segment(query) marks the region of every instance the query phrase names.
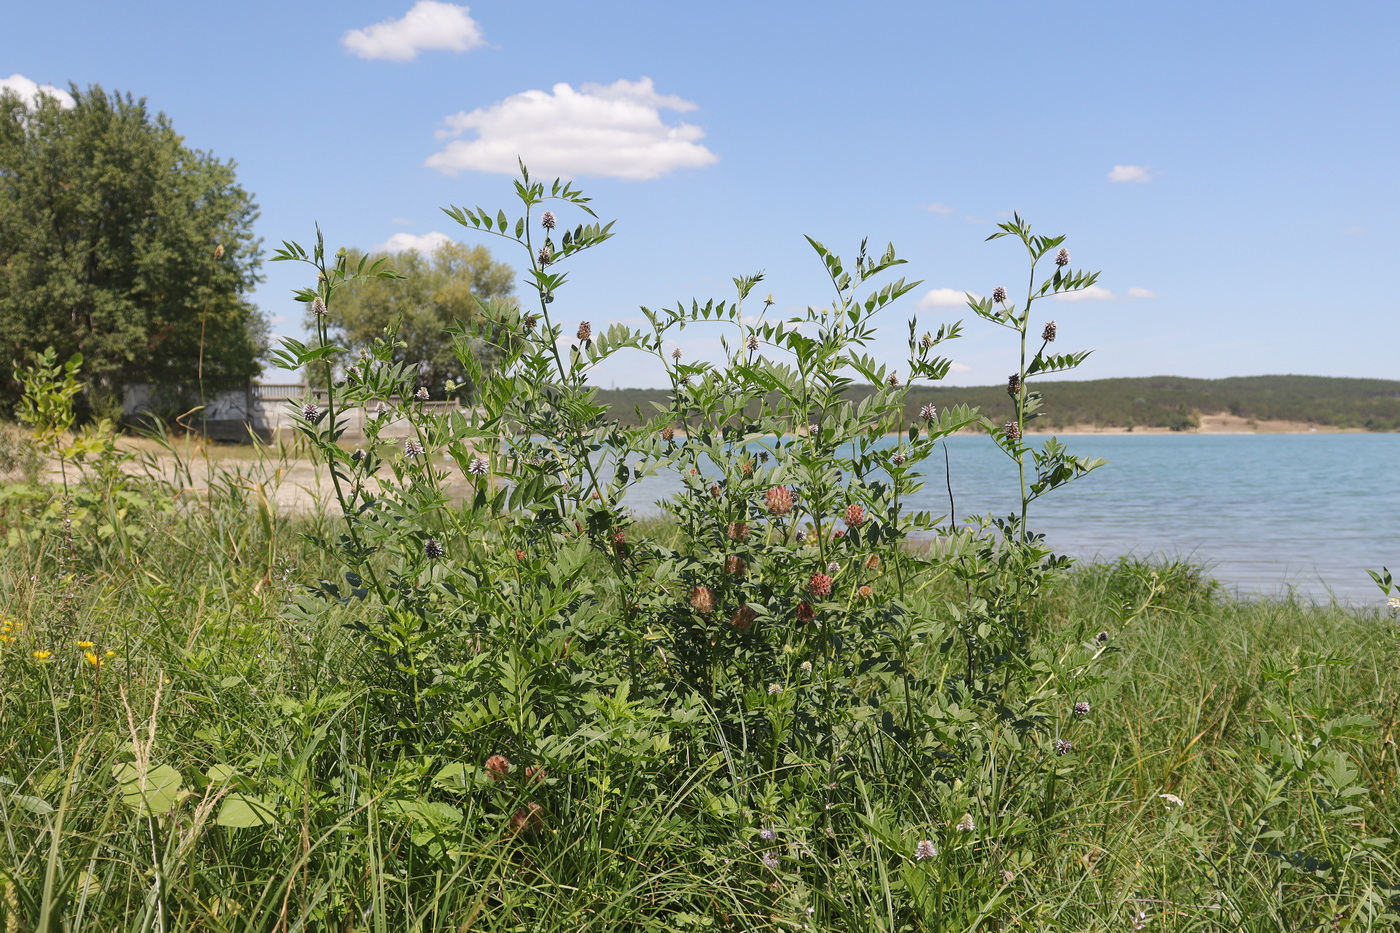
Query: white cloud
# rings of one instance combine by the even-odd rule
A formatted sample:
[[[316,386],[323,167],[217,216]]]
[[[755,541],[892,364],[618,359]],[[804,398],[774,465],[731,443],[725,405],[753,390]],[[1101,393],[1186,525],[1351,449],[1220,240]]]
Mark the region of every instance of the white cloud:
[[[955,208],[941,203],[933,203],[925,206],[925,210],[941,216],[947,216],[955,212]]]
[[[360,29],[349,30],[341,38],[344,47],[361,58],[406,61],[416,58],[421,50],[439,50],[464,52],[486,44],[480,26],[470,15],[468,7],[432,0],[419,0],[401,19],[388,20]]]
[[[1156,174],[1150,166],[1130,165],[1115,165],[1107,176],[1110,181],[1117,182],[1131,182],[1144,183],[1150,181]]]
[[[1092,285],[1087,288],[1071,292],[1065,292],[1054,295],[1055,300],[1069,302],[1104,300],[1114,300],[1118,297],[1107,289],[1097,285]]]
[[[973,367],[963,363],[953,361],[950,366],[950,371],[956,373],[966,373],[972,371]]]
[[[716,162],[719,157],[698,142],[705,134],[700,128],[683,122],[671,126],[662,121],[660,110],[686,112],[697,106],[677,96],[657,94],[650,77],[635,82],[620,80],[610,85],[584,84],[578,91],[566,83],[555,84],[551,92],[530,89],[487,107],[448,116],[438,138],[453,138],[473,130],[476,139],[457,139],[427,159],[426,164],[450,175],[462,170],[515,173],[518,158],[539,175],[594,175],[636,180],[649,180],[680,168],[699,168]]]
[[[1127,297],[1134,299],[1148,299],[1156,297],[1155,293],[1145,288],[1139,287],[1130,287],[1127,291]]]
[[[70,108],[74,107],[74,101],[69,93],[51,85],[41,85],[16,72],[8,78],[0,80],[0,91],[9,90],[17,94],[28,106],[32,107],[36,105],[38,96],[42,94],[55,97],[63,108]]]
[[[960,307],[966,306],[968,299],[968,294],[961,290],[950,288],[934,288],[925,294],[918,303],[919,308],[937,308]]]
[[[451,238],[447,234],[435,231],[420,235],[415,235],[404,232],[399,232],[392,235],[385,241],[373,247],[370,252],[377,253],[398,253],[412,251],[428,254],[432,252],[444,243],[451,242]]]

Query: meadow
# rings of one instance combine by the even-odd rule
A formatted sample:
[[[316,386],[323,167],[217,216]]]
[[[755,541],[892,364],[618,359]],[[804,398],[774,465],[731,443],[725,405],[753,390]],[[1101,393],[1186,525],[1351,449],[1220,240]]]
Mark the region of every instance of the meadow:
[[[448,211],[467,228],[512,240],[527,252],[539,310],[495,306],[453,337],[476,388],[476,407],[447,415],[408,405],[415,433],[400,444],[341,445],[337,410],[415,393],[412,365],[395,358],[393,336],[339,373],[322,322],[312,342],[287,341],[278,358],[289,370],[321,365],[330,396],[298,401],[299,455],[319,463],[336,501],[303,514],[278,510],[272,485],[209,466],[196,485],[192,450],[154,428],[145,465],[102,424],[74,430],[70,404],[80,370],[41,360],[25,372],[27,443],[60,465],[59,481],[17,481],[5,487],[0,717],[0,912],[8,930],[290,931],[294,930],[1382,930],[1400,920],[1396,848],[1397,627],[1386,611],[1224,598],[1201,568],[1175,561],[1072,566],[1034,533],[1035,502],[1070,482],[1090,482],[1097,463],[1021,437],[1041,409],[1033,377],[1074,368],[1084,354],[1054,352],[1055,326],[1033,318],[1036,298],[1092,285],[1095,274],[1072,271],[1062,237],[1036,236],[1019,217],[1001,229],[1028,256],[1033,285],[1022,303],[998,289],[970,310],[1016,337],[1020,364],[1006,391],[1015,416],[997,424],[962,406],[905,413],[909,384],[940,379],[950,364],[936,352],[958,327],[911,338],[898,371],[868,354],[874,314],[909,291],[893,249],[847,262],[814,241],[835,301],[796,320],[746,324],[744,301],[761,277],[736,278],[737,300],[646,312],[651,331],[559,322],[560,264],[608,239],[579,191],[521,173],[519,220],[476,208]],[[1018,468],[1018,511],[953,523],[905,507],[950,435],[976,422]],[[640,426],[610,422],[586,376],[593,364],[618,351],[656,354],[674,378],[668,404]],[[310,265],[304,299],[318,322],[335,313],[337,289],[390,270],[323,247],[284,244],[278,258]],[[621,503],[640,474],[676,469],[684,483],[661,518],[638,520]],[[680,327],[716,327],[731,335],[726,362],[688,361],[666,341]],[[604,471],[593,454],[606,447],[632,456]],[[856,402],[846,392],[855,380],[884,388]],[[553,210],[584,220],[569,230]]]

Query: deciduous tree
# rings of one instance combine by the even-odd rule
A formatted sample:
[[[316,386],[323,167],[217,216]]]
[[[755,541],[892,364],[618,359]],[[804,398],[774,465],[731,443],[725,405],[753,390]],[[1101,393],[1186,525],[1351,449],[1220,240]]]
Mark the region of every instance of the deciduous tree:
[[[164,114],[149,111],[145,102],[94,86],[85,91],[72,87],[72,102],[42,95],[32,105],[11,92],[0,93],[0,376],[12,401],[19,386],[9,381],[16,362],[51,345],[62,359],[81,351],[88,380],[111,391],[133,382],[211,389],[243,381],[259,372],[267,341],[267,322],[246,296],[259,277],[260,245],[251,232],[257,210],[251,196],[235,182],[234,163],[186,147]]]

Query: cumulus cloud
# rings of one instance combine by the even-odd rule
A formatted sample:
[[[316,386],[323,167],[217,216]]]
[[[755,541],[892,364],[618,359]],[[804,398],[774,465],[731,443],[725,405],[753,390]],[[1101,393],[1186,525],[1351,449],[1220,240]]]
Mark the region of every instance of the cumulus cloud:
[[[650,180],[677,169],[703,167],[718,161],[718,156],[698,142],[706,134],[698,127],[682,122],[670,125],[662,121],[661,110],[684,112],[696,109],[696,105],[677,96],[658,94],[650,77],[637,81],[619,80],[610,85],[584,84],[577,91],[567,83],[554,84],[552,91],[532,90],[516,94],[492,105],[447,117],[438,137],[447,140],[474,131],[475,139],[456,139],[427,159],[426,164],[450,175],[463,170],[516,173],[518,158],[539,175],[594,175],[636,180]]]
[[[340,40],[346,49],[361,58],[409,61],[425,50],[464,52],[486,44],[479,24],[470,16],[468,7],[432,0],[419,0],[401,19],[388,20],[360,29],[348,30]]]
[[[1071,292],[1065,292],[1054,295],[1055,300],[1069,302],[1104,300],[1114,300],[1118,297],[1109,290],[1101,286],[1093,285],[1085,289]]]
[[[925,206],[925,210],[941,216],[947,216],[955,212],[955,208],[941,203],[936,202]]]
[[[927,292],[918,302],[918,308],[937,308],[960,307],[966,306],[968,299],[968,293],[957,289],[949,288],[934,288]]]
[[[1115,165],[1107,176],[1110,181],[1117,182],[1131,182],[1144,183],[1150,181],[1156,174],[1150,166],[1132,165]]]
[[[397,253],[415,251],[425,254],[429,254],[443,244],[451,241],[451,237],[444,233],[434,231],[421,235],[416,235],[404,232],[395,233],[382,243],[378,244],[370,250],[374,253]]]
[[[69,93],[51,85],[42,85],[20,74],[16,73],[0,81],[0,92],[7,90],[12,91],[30,107],[36,106],[39,94],[55,97],[63,108],[72,108],[75,102]]]
[[[1130,287],[1127,291],[1127,297],[1134,299],[1148,299],[1156,297],[1155,293],[1145,288],[1139,287]]]

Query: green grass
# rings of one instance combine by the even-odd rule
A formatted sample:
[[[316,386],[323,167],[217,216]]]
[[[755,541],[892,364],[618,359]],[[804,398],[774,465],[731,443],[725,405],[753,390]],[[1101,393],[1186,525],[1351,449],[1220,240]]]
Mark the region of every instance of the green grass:
[[[1033,637],[1050,664],[1072,664],[1106,630],[1109,652],[1083,697],[1090,714],[1055,708],[1043,732],[1074,743],[1043,784],[1001,786],[1001,761],[1036,751],[990,748],[978,798],[932,779],[918,742],[851,738],[856,769],[788,756],[756,768],[702,705],[664,707],[628,696],[619,677],[576,656],[585,717],[537,725],[556,749],[542,784],[525,779],[522,749],[509,779],[495,783],[481,766],[494,748],[485,725],[459,722],[456,751],[426,755],[385,725],[377,659],[345,626],[358,620],[355,604],[307,609],[304,584],[335,575],[335,563],[311,539],[337,533],[326,516],[256,518],[248,503],[228,489],[209,503],[132,512],[138,544],[130,551],[80,525],[70,551],[57,524],[43,526],[14,502],[0,516],[18,534],[0,558],[3,613],[13,623],[0,650],[0,913],[11,930],[819,930],[1127,930],[1145,912],[1149,930],[1390,929],[1383,912],[1400,887],[1393,841],[1397,832],[1397,627],[1379,613],[1297,602],[1227,600],[1191,565],[1122,563],[1080,567],[1054,580],[1036,610]],[[1321,771],[1299,765],[1270,791],[1258,770],[1292,733],[1303,756],[1336,751],[1327,768],[1350,768],[1363,792],[1332,800]],[[631,528],[632,541],[677,533],[662,521]],[[525,688],[494,670],[486,697]],[[937,858],[914,860],[916,842],[935,841]],[[964,807],[978,812],[973,832],[955,828]],[[942,612],[937,585],[925,592],[927,614]],[[1254,835],[1261,813],[1281,836]],[[919,664],[944,663],[935,643]],[[1357,810],[1320,814],[1334,802]]]

